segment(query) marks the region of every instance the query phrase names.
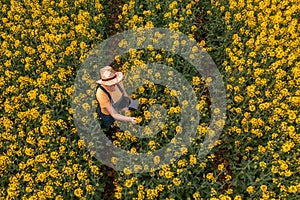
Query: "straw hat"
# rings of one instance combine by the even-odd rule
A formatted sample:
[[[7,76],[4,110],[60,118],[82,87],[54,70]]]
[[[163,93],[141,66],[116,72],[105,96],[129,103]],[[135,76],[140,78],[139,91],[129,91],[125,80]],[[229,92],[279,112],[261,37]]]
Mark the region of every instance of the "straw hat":
[[[123,80],[123,73],[121,72],[115,72],[112,68],[111,66],[107,66],[100,69],[100,75],[101,79],[96,81],[96,83],[103,85],[105,85],[110,86],[118,83]]]

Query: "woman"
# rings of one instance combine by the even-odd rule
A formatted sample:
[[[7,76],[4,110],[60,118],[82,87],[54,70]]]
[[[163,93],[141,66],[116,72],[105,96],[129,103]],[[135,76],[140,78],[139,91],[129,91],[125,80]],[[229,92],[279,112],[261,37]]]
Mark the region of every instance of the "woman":
[[[136,124],[136,117],[130,117],[122,115],[117,112],[119,110],[127,110],[130,100],[124,88],[122,81],[124,76],[122,72],[115,72],[110,65],[100,69],[100,73],[101,79],[95,82],[99,84],[96,91],[96,97],[99,103],[97,110],[98,115],[101,119],[101,127],[105,132],[111,139],[112,132],[119,131],[118,127],[114,126],[113,125],[115,121],[131,122],[132,124]]]

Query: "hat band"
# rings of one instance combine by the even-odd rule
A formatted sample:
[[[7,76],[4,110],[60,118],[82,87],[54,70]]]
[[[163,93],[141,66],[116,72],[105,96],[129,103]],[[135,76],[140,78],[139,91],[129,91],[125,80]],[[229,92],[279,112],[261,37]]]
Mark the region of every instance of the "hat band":
[[[103,81],[109,81],[116,78],[116,76],[117,78],[116,73],[113,77],[104,79],[100,79]]]

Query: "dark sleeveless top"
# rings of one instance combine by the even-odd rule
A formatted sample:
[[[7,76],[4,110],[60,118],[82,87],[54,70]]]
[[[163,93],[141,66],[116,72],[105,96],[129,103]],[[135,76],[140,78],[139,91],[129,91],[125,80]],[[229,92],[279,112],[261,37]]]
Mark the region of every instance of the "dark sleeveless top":
[[[122,87],[118,84],[117,83],[117,87],[118,87],[122,94],[121,98],[116,102],[114,102],[110,95],[108,91],[104,90],[106,89],[100,85],[97,86],[96,91],[96,93],[99,88],[106,93],[109,98],[112,105],[115,110],[120,110],[128,106],[130,102],[130,100],[129,98],[124,96],[124,91]],[[99,103],[98,102],[97,112],[100,118],[101,122],[101,127],[104,128],[109,128],[111,124],[112,125],[115,120],[111,115],[107,115],[101,112],[101,108]]]

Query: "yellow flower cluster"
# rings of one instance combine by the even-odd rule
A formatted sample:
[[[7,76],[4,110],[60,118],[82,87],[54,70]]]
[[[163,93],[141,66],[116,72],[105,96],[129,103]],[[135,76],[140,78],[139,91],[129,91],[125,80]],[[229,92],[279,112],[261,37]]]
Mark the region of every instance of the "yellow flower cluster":
[[[199,161],[201,166],[197,165],[198,160],[195,156],[191,156],[187,159],[180,159],[177,166],[171,165],[159,170],[158,175],[163,178],[170,191],[178,186],[182,186],[184,179],[180,168],[185,168],[189,166],[199,166],[195,171],[205,170],[204,176],[207,181],[201,180],[201,184],[206,184],[212,199],[242,199],[242,196],[249,195],[252,199],[287,198],[299,194],[299,180],[291,177],[290,182],[284,179],[293,175],[299,167],[297,147],[299,147],[299,100],[299,46],[299,17],[296,13],[300,11],[296,0],[288,1],[275,1],[263,0],[259,1],[237,0],[212,0],[212,7],[207,10],[207,18],[216,21],[217,16],[222,18],[224,24],[219,23],[215,26],[224,26],[224,34],[217,31],[210,34],[215,34],[218,41],[224,40],[224,48],[214,45],[215,39],[210,41],[200,40],[200,46],[208,46],[207,50],[224,49],[218,55],[226,58],[222,60],[215,56],[216,60],[222,64],[219,68],[224,75],[228,100],[228,121],[219,123],[226,124],[224,141],[219,140],[218,144],[230,145],[231,141],[234,148],[246,150],[233,150],[224,155],[232,159],[231,172],[223,163],[211,166],[222,174],[216,174],[206,171],[209,163]],[[124,29],[143,27],[162,26],[174,30],[184,30],[188,33],[196,33],[199,24],[190,22],[195,14],[193,8],[197,6],[199,2],[195,1],[184,5],[181,1],[174,1],[163,4],[137,4],[132,0],[127,4],[123,5],[126,11],[119,15],[120,22],[118,26]],[[233,183],[233,188],[227,188],[221,191],[215,189],[210,185],[220,181]],[[196,106],[197,110],[204,112],[207,108],[207,100],[204,96]],[[202,91],[197,87],[204,83],[204,79],[194,76],[191,82],[195,87],[197,92]],[[206,134],[208,129],[207,123],[201,123],[197,128],[199,135]],[[153,53],[150,61],[160,62],[165,54]],[[195,199],[208,198],[203,192],[196,191],[190,196]],[[180,113],[180,107],[173,106],[168,109],[168,114]],[[163,91],[169,95],[176,97],[176,91],[172,91],[167,88]],[[259,176],[254,185],[246,178]],[[240,177],[244,177],[243,189],[239,189]],[[152,150],[156,150],[155,142],[151,139],[150,146]],[[174,130],[179,133],[182,131],[180,126],[175,126]],[[177,63],[174,59],[167,59],[167,63]],[[237,176],[242,168],[248,175],[241,174]],[[151,118],[151,114],[145,112],[145,118]],[[211,161],[216,163],[215,156],[210,156]],[[235,165],[234,161],[241,161],[242,164]],[[147,104],[146,100],[142,99],[140,103]],[[157,20],[155,14],[164,20]],[[268,179],[269,185],[266,185],[264,179]],[[184,29],[188,23],[190,29]],[[139,88],[140,91],[145,92],[144,88]],[[190,165],[186,163],[188,159]],[[268,177],[263,175],[268,173]],[[207,27],[212,28],[213,25]]]
[[[90,177],[101,178],[102,176],[99,172],[99,168],[84,150],[82,141],[75,137],[76,130],[72,121],[71,97],[73,93],[72,81],[76,73],[75,69],[86,56],[88,51],[92,46],[92,41],[102,39],[104,27],[101,22],[105,17],[103,7],[99,1],[75,1],[71,2],[63,0],[59,1],[17,1],[13,0],[9,2],[0,2],[1,15],[0,20],[0,54],[1,58],[0,65],[0,79],[2,104],[0,122],[0,146],[1,150],[0,161],[1,165],[0,170],[0,199],[69,199],[75,196],[80,198],[94,193],[96,184]]]
[[[236,133],[250,142],[251,146],[245,152],[251,152],[251,157],[255,158],[260,167],[258,171],[256,163],[253,167],[261,177],[268,170],[273,178],[273,184],[265,185],[260,181],[255,185],[261,187],[261,193],[256,192],[253,185],[249,185],[246,190],[254,198],[259,197],[265,199],[274,197],[281,198],[289,198],[297,193],[295,189],[299,181],[292,178],[290,182],[285,182],[286,177],[290,177],[295,171],[290,169],[296,169],[299,162],[296,158],[299,153],[295,149],[299,144],[299,138],[296,133],[299,128],[299,106],[297,102],[299,94],[299,78],[295,72],[299,70],[299,27],[299,18],[296,14],[300,9],[298,1],[274,1],[264,0],[258,1],[232,0],[226,1],[219,0],[213,1],[214,5],[222,14],[227,30],[230,34],[232,43],[225,49],[228,60],[223,62],[223,66],[226,71],[228,96],[233,102],[229,107],[236,120],[228,130],[232,133]],[[280,190],[280,192],[270,192],[270,190]],[[261,142],[255,145],[258,137]],[[238,141],[240,146],[244,141]],[[244,159],[250,159],[245,154]],[[254,147],[258,151],[251,151]]]
[[[117,199],[291,199],[300,197],[299,163],[300,81],[299,0],[237,0],[185,1],[179,0],[149,1],[126,0],[115,6],[119,12],[111,13],[113,3],[96,0],[60,0],[22,1],[0,1],[0,85],[1,89],[0,126],[0,199],[90,199],[103,197],[102,191],[107,183],[105,168],[86,151],[84,140],[79,140],[73,120],[73,111],[71,107],[72,95],[74,91],[73,82],[78,68],[96,43],[108,37],[112,26],[117,30],[160,27],[182,32],[194,39],[211,54],[222,74],[227,92],[228,109],[226,122],[220,121],[216,125],[225,125],[222,137],[218,140],[214,153],[202,159],[197,156],[199,144],[209,129],[208,123],[210,112],[219,113],[218,109],[210,111],[207,91],[203,90],[202,85],[211,83],[212,78],[205,79],[192,72],[185,74],[200,99],[195,106],[201,117],[193,147],[184,147],[180,149],[182,157],[162,165],[161,169],[144,174],[133,174],[129,169],[119,173],[114,183],[115,191],[106,191]],[[160,87],[149,81],[139,87],[133,97],[139,98],[141,110],[137,117],[140,125],[147,125],[154,118],[160,119],[166,113],[166,121],[155,124],[155,130],[148,126],[143,131],[149,136],[157,135],[153,138],[140,140],[127,131],[115,135],[114,145],[125,148],[132,153],[142,152],[150,154],[169,142],[173,144],[179,143],[181,138],[171,139],[176,134],[181,135],[185,133],[184,126],[177,123],[185,107],[194,106],[187,100],[178,103],[177,97],[181,95],[180,91]],[[115,57],[115,62],[121,71],[134,70],[131,86],[140,79],[139,68],[146,69],[146,62],[162,63],[181,70],[182,60],[170,55],[166,50],[156,50],[150,44],[147,49],[131,49],[126,56]],[[177,81],[172,71],[165,74],[148,69],[147,74],[159,80],[167,75],[170,82]],[[163,109],[152,113],[149,107],[160,103]],[[153,163],[159,165],[163,163],[163,156],[154,156]],[[82,110],[91,111],[92,107],[88,104],[82,104]],[[118,47],[126,47],[130,41],[121,40]],[[175,41],[173,50],[187,41]],[[159,42],[162,36],[157,33],[152,41]],[[93,91],[87,91],[82,97],[93,95]],[[119,158],[113,157],[112,161],[117,164]],[[138,38],[138,43],[142,43],[145,38]],[[85,81],[89,82],[89,76],[84,76]],[[82,121],[88,121],[87,117],[83,117]],[[146,94],[154,94],[151,98]],[[191,60],[195,56],[190,54]]]

